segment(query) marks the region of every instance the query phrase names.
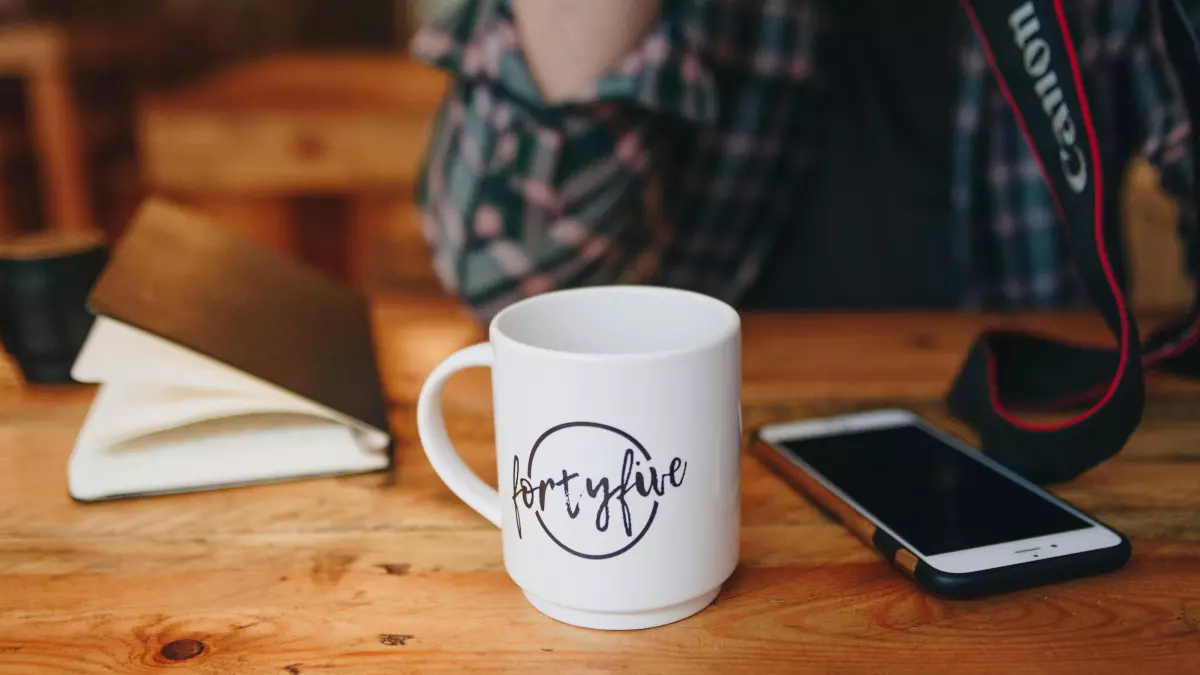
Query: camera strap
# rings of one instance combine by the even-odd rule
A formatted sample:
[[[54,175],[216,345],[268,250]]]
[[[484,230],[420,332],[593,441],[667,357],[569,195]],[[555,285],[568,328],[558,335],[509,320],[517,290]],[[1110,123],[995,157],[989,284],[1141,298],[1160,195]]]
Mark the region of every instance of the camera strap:
[[[1144,402],[1144,370],[1157,367],[1200,377],[1200,305],[1194,306],[1187,318],[1159,330],[1144,341],[1118,278],[1121,252],[1120,228],[1104,219],[1105,190],[1118,189],[1103,182],[1101,153],[1078,59],[1062,0],[959,0],[979,37],[993,74],[1039,164],[1067,238],[1073,265],[1113,336],[1117,347],[1106,349],[1068,344],[1046,336],[1010,330],[988,330],[976,338],[947,397],[951,412],[977,429],[986,453],[1036,483],[1069,480],[1118,453],[1141,421]],[[1200,105],[1200,49],[1179,0],[1149,0],[1139,11],[1158,11],[1169,54],[1187,101],[1194,130]],[[1028,421],[1017,414],[1036,410],[1078,412],[1051,422]],[[1199,157],[1196,135],[1190,135],[1194,157]]]

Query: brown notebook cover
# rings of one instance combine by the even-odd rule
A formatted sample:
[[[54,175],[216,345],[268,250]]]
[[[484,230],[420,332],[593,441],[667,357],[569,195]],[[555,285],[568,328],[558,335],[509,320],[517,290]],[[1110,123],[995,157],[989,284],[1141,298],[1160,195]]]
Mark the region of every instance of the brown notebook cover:
[[[369,307],[364,296],[340,285],[313,270],[223,230],[203,216],[158,199],[147,201],[112,253],[108,265],[93,289],[88,302],[92,310],[207,356],[381,430],[388,431],[387,411],[373,344]]]

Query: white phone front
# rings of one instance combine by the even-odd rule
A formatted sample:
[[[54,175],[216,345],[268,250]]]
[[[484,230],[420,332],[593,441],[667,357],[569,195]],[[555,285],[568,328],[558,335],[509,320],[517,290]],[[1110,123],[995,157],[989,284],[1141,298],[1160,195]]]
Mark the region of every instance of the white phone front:
[[[1109,570],[1124,564],[1128,557],[1128,542],[1116,532],[906,410],[891,409],[765,426],[757,434],[769,451],[778,455],[773,464],[787,463],[810,478],[927,566],[923,585],[935,587],[944,582],[956,587],[949,595],[975,595]],[[1015,568],[1030,565],[1028,575]]]

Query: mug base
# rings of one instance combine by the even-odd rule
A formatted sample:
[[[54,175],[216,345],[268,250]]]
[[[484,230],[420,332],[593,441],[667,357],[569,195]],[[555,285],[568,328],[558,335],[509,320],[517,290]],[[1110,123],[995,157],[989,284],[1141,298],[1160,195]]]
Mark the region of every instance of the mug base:
[[[582,610],[563,606],[526,592],[525,596],[534,607],[544,614],[558,621],[579,627],[603,630],[636,630],[656,627],[676,622],[692,616],[707,607],[716,597],[720,591],[719,587],[687,601],[670,606],[635,612],[607,612]]]

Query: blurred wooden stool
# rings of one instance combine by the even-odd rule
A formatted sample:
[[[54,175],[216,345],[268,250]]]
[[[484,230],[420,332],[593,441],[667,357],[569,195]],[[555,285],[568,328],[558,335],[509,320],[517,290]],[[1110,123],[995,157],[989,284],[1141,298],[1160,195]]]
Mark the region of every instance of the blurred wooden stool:
[[[0,240],[5,240],[21,230],[14,218],[9,191],[12,179],[10,175],[11,167],[15,157],[23,150],[23,145],[20,130],[2,120],[0,124]]]
[[[1156,171],[1143,159],[1139,158],[1131,163],[1122,189],[1125,245],[1133,306],[1140,310],[1163,312],[1181,312],[1190,308],[1194,300],[1194,287],[1185,270],[1185,250],[1178,231],[1178,204],[1160,188]]]
[[[276,56],[227,69],[189,87],[144,98],[139,107],[139,142],[147,188],[211,213],[222,221],[234,224],[248,237],[345,278],[360,280],[377,240],[377,227],[396,218],[393,210],[411,208],[411,192],[434,113],[448,82],[442,74],[400,56],[363,54],[321,55],[290,54]],[[346,224],[340,228],[329,222],[339,220]]]
[[[93,225],[90,197],[85,175],[79,115],[70,83],[67,62],[68,43],[64,33],[53,26],[34,24],[0,26],[0,74],[23,78],[28,98],[28,114],[32,146],[41,175],[48,228],[67,229],[91,229]]]

